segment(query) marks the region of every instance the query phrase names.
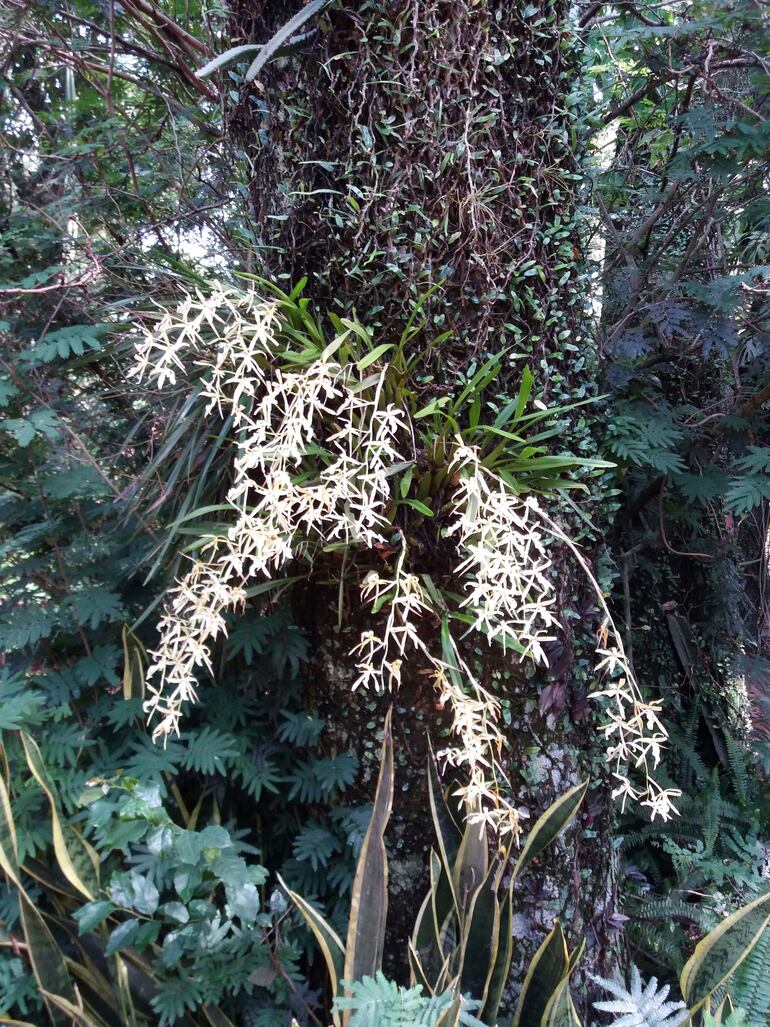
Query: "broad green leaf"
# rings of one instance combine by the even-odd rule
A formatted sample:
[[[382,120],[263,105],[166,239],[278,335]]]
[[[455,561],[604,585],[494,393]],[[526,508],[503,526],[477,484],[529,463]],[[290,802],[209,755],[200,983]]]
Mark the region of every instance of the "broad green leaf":
[[[21,737],[28,766],[35,779],[47,796],[51,811],[53,844],[57,861],[63,874],[72,885],[90,901],[94,900],[99,888],[98,875],[99,860],[97,855],[92,848],[77,832],[70,822],[62,819],[53,787],[44,764],[38,747],[34,739],[22,732]]]
[[[388,870],[384,836],[392,806],[394,786],[394,757],[391,727],[392,708],[385,718],[380,769],[371,818],[359,857],[351,895],[351,906],[345,954],[344,979],[351,982],[362,980],[366,976],[374,977],[381,968],[388,900]],[[346,1010],[342,1019],[343,1027],[349,1023],[351,1012]]]
[[[561,925],[557,922],[539,947],[529,966],[524,980],[511,1027],[527,1027],[541,1023],[549,1002],[568,970],[569,955]]]
[[[569,975],[567,974],[559,984],[551,998],[540,1022],[541,1027],[581,1027],[580,1021],[575,1010],[569,987]]]
[[[537,821],[529,833],[513,872],[514,879],[518,878],[538,855],[545,849],[572,820],[583,800],[588,787],[588,779],[570,789],[554,802]]]
[[[727,981],[752,950],[770,923],[770,892],[767,892],[733,913],[698,943],[692,955],[683,968],[680,980],[682,994],[693,1012],[698,1010],[715,990]]]
[[[393,348],[394,344],[389,343],[379,345],[365,355],[362,359],[357,362],[356,366],[358,370],[364,370],[375,362],[388,351]]]
[[[339,990],[339,984],[342,978],[345,956],[345,949],[341,940],[333,929],[320,914],[309,903],[296,893],[292,891],[278,874],[277,879],[307,923],[315,937],[323,954],[330,980],[332,998],[336,997]],[[335,1027],[340,1027],[340,1019],[336,1012],[333,1016]]]

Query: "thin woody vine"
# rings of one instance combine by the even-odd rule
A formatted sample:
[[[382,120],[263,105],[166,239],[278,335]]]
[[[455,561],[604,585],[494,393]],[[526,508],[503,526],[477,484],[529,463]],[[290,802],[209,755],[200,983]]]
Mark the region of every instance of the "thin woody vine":
[[[604,615],[598,642],[594,698],[603,702],[606,753],[615,781],[613,796],[642,803],[654,816],[671,817],[678,790],[662,787],[653,776],[668,735],[660,717],[660,701],[646,701],[637,685],[602,593],[581,553],[544,509],[543,500],[564,488],[581,488],[578,472],[608,466],[606,462],[547,452],[557,419],[574,405],[549,409],[533,397],[533,377],[525,370],[517,396],[502,402],[492,391],[504,354],[488,359],[454,396],[421,387],[444,339],[425,340],[419,305],[398,341],[378,344],[361,323],[329,314],[330,334],[302,294],[303,282],[288,295],[267,282],[244,280],[238,288],[214,284],[208,293],[189,294],[175,309],[163,311],[137,344],[132,376],[162,388],[186,381],[204,413],[215,413],[230,425],[234,450],[231,485],[225,503],[186,514],[186,522],[217,516],[188,549],[189,567],[168,592],[158,625],[159,643],[149,653],[146,709],[158,741],[178,732],[186,703],[195,700],[202,671],[213,675],[211,643],[227,635],[229,617],[252,597],[280,590],[321,568],[326,580],[356,579],[372,620],[348,654],[356,673],[353,689],[397,691],[405,662],[418,663],[451,715],[452,739],[438,755],[463,781],[458,793],[470,822],[486,822],[500,834],[519,835],[518,811],[496,785],[497,758],[503,746],[499,701],[476,677],[461,655],[458,640],[473,631],[521,658],[546,663],[545,646],[559,631],[548,544],[565,542],[591,582]],[[450,547],[455,563],[442,575],[425,573],[413,556],[412,533],[418,527]],[[372,558],[386,552],[388,564]]]

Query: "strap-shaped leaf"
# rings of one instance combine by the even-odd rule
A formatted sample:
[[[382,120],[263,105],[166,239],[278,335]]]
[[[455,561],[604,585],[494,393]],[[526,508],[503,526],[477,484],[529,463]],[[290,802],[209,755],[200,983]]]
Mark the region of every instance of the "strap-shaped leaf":
[[[431,812],[438,845],[438,850],[446,877],[447,885],[455,911],[459,917],[459,905],[453,882],[453,871],[462,839],[462,835],[457,829],[443,795],[432,750],[428,762],[428,789]]]
[[[124,697],[127,701],[134,697],[144,699],[144,664],[146,657],[146,652],[142,644],[130,630],[127,625],[123,625],[122,637],[124,656],[123,689]]]
[[[67,1026],[76,1025],[80,1027],[105,1027],[105,1023],[92,1012],[88,1012],[78,1005],[60,995],[43,991],[45,1000],[67,1017]]]
[[[131,993],[128,970],[125,962],[120,954],[116,954],[113,958],[114,973],[122,1024],[126,1027],[138,1027],[136,1013]]]
[[[750,953],[770,923],[770,892],[767,892],[733,913],[700,941],[682,971],[680,983],[682,993],[692,1012],[697,1011],[714,991],[729,979],[738,967]]]
[[[462,917],[467,911],[475,892],[479,889],[487,874],[488,868],[488,846],[484,822],[472,822],[473,810],[469,809],[466,813],[467,821],[465,831],[460,845],[452,872],[452,883]]]
[[[21,891],[23,890],[19,874],[18,853],[15,826],[8,791],[2,775],[0,775],[0,866],[12,883]]]
[[[490,979],[487,997],[479,1018],[485,1023],[497,1023],[499,1008],[502,1001],[504,991],[509,975],[513,951],[513,882],[511,881],[501,909],[500,928],[501,943],[498,948]]]
[[[212,1027],[235,1027],[232,1021],[216,1006],[209,1005],[203,1008],[204,1013]]]
[[[500,930],[500,904],[497,896],[500,874],[500,860],[496,860],[490,867],[487,876],[475,895],[464,925],[464,934],[460,975],[461,993],[472,995],[482,1003],[486,1000],[501,941]]]
[[[565,938],[558,920],[551,931],[539,947],[528,968],[511,1025],[511,1027],[529,1027],[540,1024],[550,1000],[569,971],[569,956]]]
[[[41,993],[50,988],[75,1000],[76,994],[63,956],[36,907],[28,897],[21,881],[15,827],[9,796],[4,780],[0,774],[0,866],[18,890],[20,917],[32,971]],[[46,1000],[46,1004],[54,1024],[65,1023],[64,1015]]]
[[[70,1025],[71,1020],[49,994],[50,993],[71,1003],[77,1003],[77,993],[69,974],[64,957],[39,912],[24,892],[19,891],[19,907],[22,926],[32,971],[54,1024]]]
[[[240,58],[246,55],[262,49],[261,44],[243,44],[229,49],[216,57],[195,72],[196,77],[203,79],[210,76],[219,70],[235,62]]]
[[[90,901],[95,900],[98,890],[98,858],[92,848],[75,830],[69,822],[62,820],[59,812],[58,803],[38,746],[30,736],[22,733],[21,737],[28,766],[35,779],[47,796],[51,810],[53,843],[57,861],[63,874],[72,885]]]
[[[462,1001],[458,998],[452,1002],[452,1004],[444,1010],[435,1023],[435,1027],[457,1027],[461,1024],[462,1008]]]
[[[569,987],[569,974],[567,974],[559,984],[549,1001],[540,1023],[541,1027],[582,1027],[573,1003]]]
[[[387,892],[388,870],[384,836],[392,808],[394,785],[394,758],[391,725],[392,710],[389,710],[385,720],[380,769],[371,818],[363,843],[352,888],[350,917],[345,951],[344,980],[349,982],[360,981],[366,976],[374,978],[381,967],[387,911]],[[344,1010],[343,1025],[349,1021],[352,1011]]]
[[[531,863],[559,834],[570,822],[575,815],[585,796],[589,784],[588,779],[570,789],[556,800],[537,821],[528,836],[513,872],[514,879],[518,878],[528,867]]]
[[[278,880],[307,923],[320,947],[326,964],[330,980],[332,997],[336,997],[339,990],[339,983],[343,975],[345,952],[344,946],[340,938],[319,912],[304,899],[288,887],[281,877],[277,875]],[[340,1024],[339,1014],[334,1013],[333,1017],[336,1027]]]

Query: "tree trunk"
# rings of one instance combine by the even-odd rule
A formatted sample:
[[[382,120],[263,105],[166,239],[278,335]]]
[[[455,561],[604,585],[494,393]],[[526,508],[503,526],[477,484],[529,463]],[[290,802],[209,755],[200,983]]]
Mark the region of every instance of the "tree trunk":
[[[272,61],[229,111],[228,129],[235,146],[246,154],[256,273],[288,286],[308,275],[307,293],[321,310],[355,313],[383,342],[399,338],[417,302],[438,285],[423,305],[429,334],[452,333],[443,350],[442,380],[425,382],[426,402],[475,362],[506,351],[504,391],[514,395],[525,365],[534,369],[539,396],[550,404],[576,400],[595,391],[595,351],[586,327],[586,290],[576,209],[580,172],[570,95],[577,79],[563,0],[540,0],[524,8],[497,0],[371,0],[358,4],[345,2],[306,22],[289,55]],[[565,612],[563,637],[552,647],[550,672],[538,675],[500,650],[468,644],[466,654],[482,681],[503,700],[510,749],[504,756],[514,794],[531,819],[570,784],[591,775],[594,786],[580,828],[554,847],[522,885],[515,924],[521,943],[517,971],[556,914],[566,919],[570,944],[588,934],[592,965],[600,965],[608,950],[614,907],[608,808],[598,733],[585,699],[591,686],[592,634],[598,625],[588,590],[565,554],[558,554],[560,605]],[[439,746],[442,723],[429,680],[413,671],[395,697],[353,693],[350,651],[367,616],[357,597],[356,580],[344,587],[342,628],[337,628],[337,590],[313,586],[297,597],[295,614],[317,643],[306,686],[337,728],[340,744],[357,750],[372,781],[383,711],[392,700],[399,766],[394,815],[388,836],[392,860],[387,970],[404,976],[407,939],[426,883],[426,856],[431,844],[424,780],[428,730]],[[283,3],[231,0],[230,44],[265,41],[290,17]],[[591,424],[575,416],[558,445],[592,455]],[[590,534],[583,543],[590,558],[601,550]],[[603,516],[594,496],[584,501],[593,516]],[[570,529],[570,512],[555,512]]]

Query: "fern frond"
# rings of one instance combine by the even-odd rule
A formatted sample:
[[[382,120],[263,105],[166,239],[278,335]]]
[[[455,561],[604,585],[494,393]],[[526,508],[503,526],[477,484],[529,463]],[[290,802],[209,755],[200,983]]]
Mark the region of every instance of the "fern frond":
[[[596,1009],[618,1015],[611,1027],[678,1027],[690,1019],[684,1003],[667,1001],[670,988],[667,984],[658,991],[658,980],[653,976],[645,986],[637,967],[632,964],[630,988],[626,988],[623,983],[594,976],[593,980],[614,996],[614,1000],[593,1003]]]
[[[760,1023],[770,1023],[770,975],[767,970],[770,966],[770,928],[768,928],[738,971],[731,987],[731,992],[736,1004],[746,1010],[750,1020]]]

